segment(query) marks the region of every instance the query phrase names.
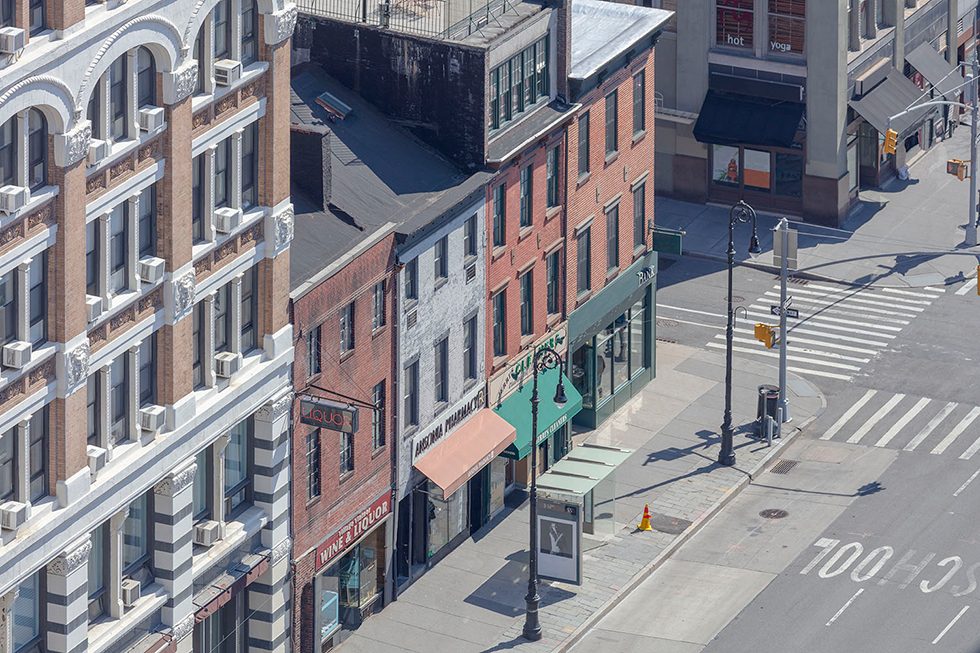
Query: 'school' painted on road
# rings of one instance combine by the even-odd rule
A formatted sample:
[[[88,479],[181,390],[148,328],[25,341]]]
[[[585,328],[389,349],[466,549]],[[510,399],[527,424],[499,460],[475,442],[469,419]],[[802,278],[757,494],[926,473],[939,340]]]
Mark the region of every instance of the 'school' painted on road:
[[[891,562],[895,554],[894,548],[886,545],[877,547],[865,553],[865,546],[859,542],[850,542],[838,548],[841,540],[821,537],[812,545],[822,549],[799,573],[806,576],[816,568],[818,578],[827,579],[843,575],[850,570],[849,577],[853,582],[863,583],[876,578],[878,585],[892,584],[903,590],[914,582],[932,563],[937,554],[933,552],[917,555],[916,549],[909,549],[897,562]],[[972,594],[978,587],[979,561],[968,566],[960,556],[952,555],[933,563],[937,573],[926,574],[931,578],[924,578],[916,585],[921,592],[929,594],[948,587],[947,591],[956,598]],[[879,577],[887,564],[888,572]],[[956,577],[956,584],[949,584]]]

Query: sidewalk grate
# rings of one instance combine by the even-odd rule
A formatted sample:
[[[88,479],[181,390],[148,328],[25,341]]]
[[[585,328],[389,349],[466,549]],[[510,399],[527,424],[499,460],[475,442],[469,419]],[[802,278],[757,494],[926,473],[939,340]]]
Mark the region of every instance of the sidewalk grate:
[[[804,286],[808,285],[810,280],[807,278],[797,276],[789,275],[788,278],[788,283]],[[772,278],[778,281],[781,279],[781,276],[777,274]]]
[[[669,344],[678,344],[677,340],[666,338],[660,337],[656,337],[656,341]]]
[[[773,474],[780,474],[784,475],[790,472],[799,462],[795,460],[783,459],[774,464],[770,471]]]

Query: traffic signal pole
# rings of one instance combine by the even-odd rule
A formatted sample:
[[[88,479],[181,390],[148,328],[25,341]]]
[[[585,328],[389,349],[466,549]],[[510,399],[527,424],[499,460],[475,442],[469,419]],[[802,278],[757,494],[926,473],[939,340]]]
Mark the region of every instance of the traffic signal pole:
[[[777,428],[781,436],[781,422],[790,422],[791,418],[789,410],[786,385],[787,381],[787,355],[788,343],[787,320],[787,295],[788,273],[789,243],[789,224],[787,218],[782,218],[778,226],[778,235],[781,240],[781,252],[780,317],[779,382],[778,380],[779,392],[777,419]]]

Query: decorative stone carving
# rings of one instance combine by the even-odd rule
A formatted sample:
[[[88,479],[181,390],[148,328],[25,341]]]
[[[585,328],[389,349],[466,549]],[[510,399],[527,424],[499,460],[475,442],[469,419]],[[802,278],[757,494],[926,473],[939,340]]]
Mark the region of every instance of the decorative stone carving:
[[[295,4],[289,4],[280,11],[276,11],[266,16],[265,26],[265,40],[268,45],[276,45],[286,40],[292,35],[297,21],[298,11]]]
[[[195,297],[196,277],[194,270],[189,270],[181,276],[173,281],[174,305],[174,310],[175,318],[183,316],[188,313],[193,305]]]
[[[64,134],[64,156],[63,166],[69,167],[82,160],[87,156],[92,134],[91,121],[85,121],[72,130]]]
[[[196,471],[197,467],[196,463],[192,462],[185,467],[169,475],[159,482],[154,487],[154,493],[161,495],[173,497],[192,484]]]
[[[173,104],[181,102],[192,94],[197,85],[198,71],[197,62],[194,60],[186,60],[183,64],[171,73],[165,74],[164,81],[165,101],[169,104]]]
[[[285,415],[290,409],[292,404],[293,394],[289,392],[273,401],[262,405],[257,412],[257,418],[272,422]]]
[[[91,351],[89,341],[86,339],[65,354],[65,364],[66,384],[69,392],[77,387],[87,379],[89,368],[89,359]]]
[[[287,556],[290,552],[292,543],[290,538],[287,537],[282,540],[273,550],[271,554],[271,562],[275,563]]]
[[[76,571],[84,567],[87,563],[92,546],[91,540],[86,538],[86,540],[78,546],[73,549],[68,551],[64,551],[56,557],[47,566],[47,572],[54,575],[67,576]]]
[[[193,613],[173,626],[172,631],[172,635],[173,641],[178,642],[190,635],[193,631],[195,623],[195,619]]]
[[[292,204],[289,204],[278,213],[275,217],[275,249],[278,251],[292,240],[294,235],[294,208]]]

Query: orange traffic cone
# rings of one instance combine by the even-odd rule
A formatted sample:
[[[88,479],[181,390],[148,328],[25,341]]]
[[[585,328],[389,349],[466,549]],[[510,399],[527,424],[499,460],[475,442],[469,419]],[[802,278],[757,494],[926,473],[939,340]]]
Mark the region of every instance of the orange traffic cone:
[[[645,531],[652,531],[653,529],[650,523],[650,514],[648,504],[645,504],[644,510],[641,521],[637,527],[638,530]]]

